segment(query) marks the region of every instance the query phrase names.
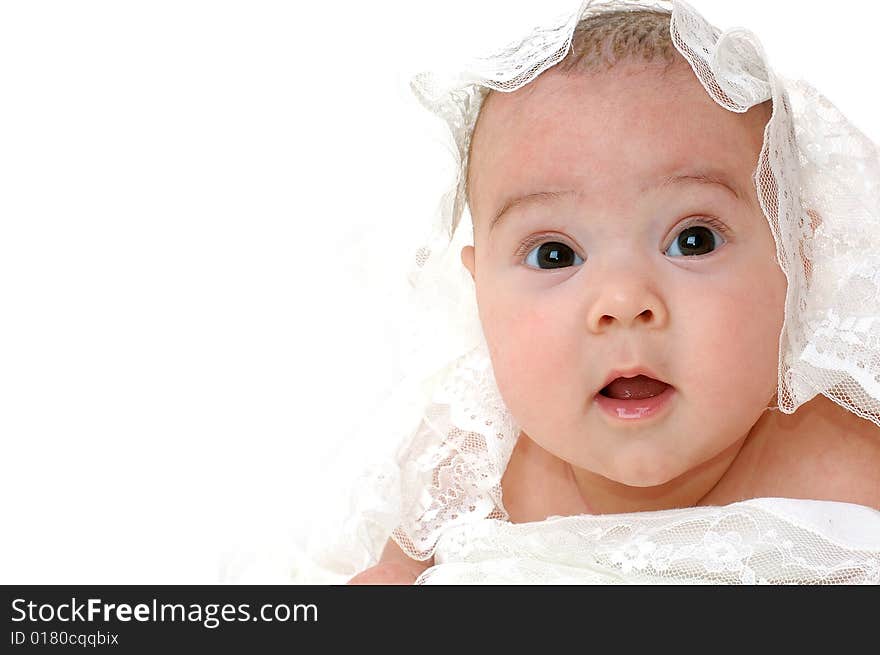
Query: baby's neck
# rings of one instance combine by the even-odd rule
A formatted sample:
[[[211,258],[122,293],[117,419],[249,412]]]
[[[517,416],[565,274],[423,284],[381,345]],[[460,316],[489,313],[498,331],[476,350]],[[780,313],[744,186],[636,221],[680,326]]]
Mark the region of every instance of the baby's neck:
[[[669,509],[714,504],[713,491],[728,472],[745,444],[755,438],[762,438],[767,413],[765,413],[748,434],[711,460],[668,483],[652,487],[635,487],[622,484],[591,472],[576,468],[543,449],[523,432],[519,437],[502,481],[503,503],[511,521],[517,523],[542,520],[553,515],[563,516],[581,514],[610,514]]]

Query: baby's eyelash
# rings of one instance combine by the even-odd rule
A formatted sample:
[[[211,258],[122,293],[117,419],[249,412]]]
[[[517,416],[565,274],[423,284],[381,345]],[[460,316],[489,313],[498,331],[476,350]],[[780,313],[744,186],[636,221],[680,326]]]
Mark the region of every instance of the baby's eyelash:
[[[515,256],[520,257],[524,257],[536,246],[545,242],[557,241],[564,244],[564,239],[553,233],[544,233],[542,234],[534,235],[525,240],[516,251]]]
[[[722,222],[712,217],[699,217],[685,222],[681,228],[683,230],[693,226],[693,225],[706,224],[716,229],[724,236],[729,238],[731,235],[729,228]]]

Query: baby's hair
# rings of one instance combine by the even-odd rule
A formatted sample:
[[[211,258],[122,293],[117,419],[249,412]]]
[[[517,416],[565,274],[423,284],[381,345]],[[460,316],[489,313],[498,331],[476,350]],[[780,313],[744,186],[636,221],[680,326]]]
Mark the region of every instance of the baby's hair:
[[[565,73],[607,70],[622,60],[652,62],[662,60],[670,64],[674,62],[676,51],[670,35],[670,12],[659,10],[619,10],[595,14],[581,20],[575,28],[570,49],[565,58],[555,66],[554,70]]]

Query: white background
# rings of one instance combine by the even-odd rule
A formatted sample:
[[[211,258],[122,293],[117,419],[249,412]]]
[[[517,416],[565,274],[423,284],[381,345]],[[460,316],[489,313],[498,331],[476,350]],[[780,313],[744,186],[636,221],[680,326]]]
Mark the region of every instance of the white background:
[[[446,0],[436,3],[385,0],[328,2],[58,1],[0,2],[0,583],[213,583],[230,557],[257,558],[303,535],[309,517],[339,485],[333,448],[392,381],[397,365],[388,312],[401,297],[407,265],[449,178],[438,122],[415,104],[406,87],[410,75],[504,43],[537,23],[579,6],[579,1]],[[874,2],[691,1],[717,27],[749,26],[761,37],[774,67],[785,75],[808,78],[875,140],[880,139],[876,78],[877,10]]]

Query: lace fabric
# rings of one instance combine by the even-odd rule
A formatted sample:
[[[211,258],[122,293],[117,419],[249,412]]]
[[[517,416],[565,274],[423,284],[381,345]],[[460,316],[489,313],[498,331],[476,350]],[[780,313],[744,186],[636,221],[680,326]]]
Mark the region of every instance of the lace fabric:
[[[721,507],[705,507],[615,515],[554,517],[535,523],[513,524],[496,520],[484,520],[450,528],[442,534],[435,555],[436,565],[423,573],[415,584],[874,584],[880,583],[880,512],[858,505],[821,501],[782,499],[756,499]]]
[[[403,492],[401,521],[392,534],[396,542],[416,559],[427,559],[432,555],[437,536],[449,527],[469,524],[476,518],[509,518],[501,500],[501,480],[512,452],[518,432],[497,391],[485,343],[462,357],[444,380],[412,441],[402,452],[399,459],[401,471],[400,487]]]
[[[455,175],[438,206],[428,239],[418,248],[411,276],[411,315],[402,319],[401,344],[408,371],[399,391],[356,439],[372,444],[395,442],[394,455],[377,448],[374,463],[356,483],[346,526],[332,525],[337,534],[358,536],[344,544],[349,556],[332,555],[322,540],[319,562],[345,562],[350,575],[376,562],[389,535],[414,560],[436,556],[438,564],[419,579],[421,583],[461,581],[702,581],[706,582],[877,581],[877,530],[870,549],[848,547],[812,528],[799,527],[759,500],[725,508],[694,508],[656,516],[575,517],[519,526],[507,525],[500,484],[519,432],[497,389],[476,308],[474,286],[457,255],[468,242],[470,218],[465,195],[470,140],[482,102],[489,91],[516,91],[566,56],[577,21],[593,13],[624,9],[670,9],[670,31],[675,45],[712,99],[729,111],[742,112],[769,99],[774,103],[754,177],[759,201],[775,240],[778,260],[788,283],[778,371],[778,409],[788,414],[821,393],[849,411],[880,426],[880,229],[880,158],[877,148],[808,83],[784,78],[773,71],[756,36],[744,28],[720,32],[685,2],[658,3],[585,1],[578,9],[460,72],[420,74],[410,84],[418,101],[448,125]],[[832,520],[864,520],[876,529],[878,518],[833,502]]]

